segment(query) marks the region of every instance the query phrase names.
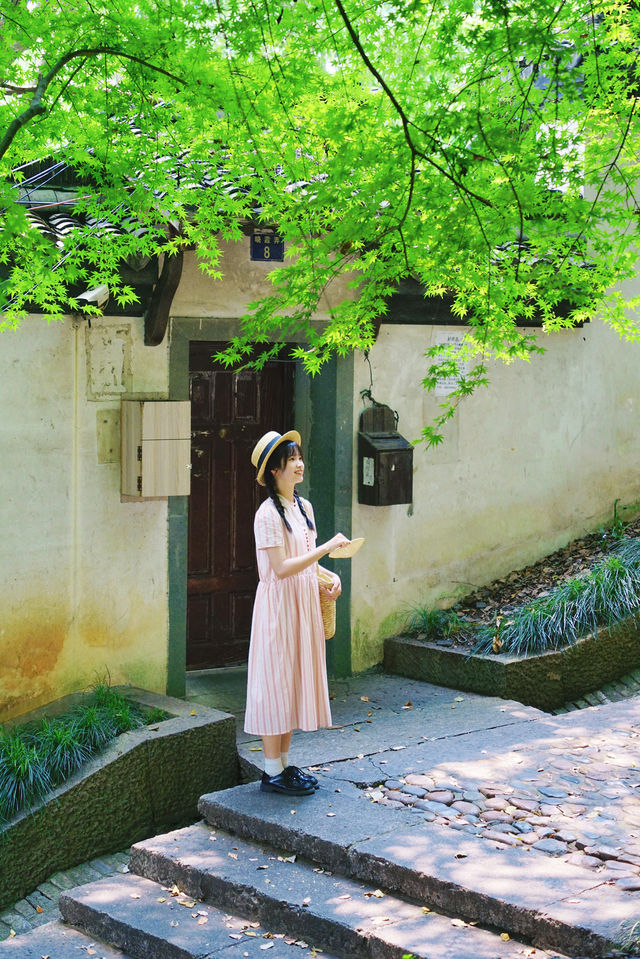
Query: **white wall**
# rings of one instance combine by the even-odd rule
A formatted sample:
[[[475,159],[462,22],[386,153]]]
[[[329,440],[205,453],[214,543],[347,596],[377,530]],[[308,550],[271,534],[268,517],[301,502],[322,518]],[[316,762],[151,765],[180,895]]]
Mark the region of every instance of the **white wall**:
[[[47,324],[41,317],[28,317],[16,333],[2,333],[0,516],[0,719],[25,712],[110,673],[111,681],[135,683],[156,691],[166,688],[168,631],[167,501],[128,504],[120,501],[119,409],[121,396],[154,399],[167,398],[169,345],[144,347],[142,320],[103,317],[76,331],[69,320]],[[610,518],[616,497],[624,504],[640,501],[640,455],[635,428],[640,407],[639,346],[626,344],[597,322],[582,329],[546,338],[547,354],[526,364],[491,369],[492,385],[464,403],[439,449],[415,448],[414,504],[378,508],[358,505],[354,461],[353,532],[368,539],[353,563],[353,668],[362,669],[382,659],[382,640],[397,626],[397,614],[412,604],[446,600],[529,562]],[[414,441],[436,410],[438,399],[423,392],[424,354],[439,328],[383,325],[371,355],[374,397],[400,412],[400,433]],[[194,255],[187,255],[173,316],[236,318],[244,313],[249,302],[268,291],[270,264],[250,264],[247,240],[225,249],[222,266],[226,279],[214,283],[199,272]],[[369,386],[369,369],[361,355],[356,355],[354,393],[338,400],[353,407],[356,425],[361,408],[360,390]],[[330,300],[337,301],[347,290],[344,286],[328,290]],[[327,300],[317,314],[326,316]]]
[[[414,500],[411,506],[372,507],[358,505],[355,465],[353,531],[368,538],[365,548],[353,562],[352,620],[354,624],[353,669],[363,669],[381,660],[383,638],[396,630],[400,615],[412,605],[447,601],[535,560],[612,518],[614,499],[626,505],[640,502],[640,447],[636,430],[640,411],[640,344],[627,343],[596,321],[578,330],[541,337],[547,353],[528,364],[491,365],[491,385],[463,402],[454,421],[446,426],[444,444],[433,450],[420,443],[414,450]],[[431,422],[442,399],[424,391],[420,385],[427,366],[424,354],[442,328],[383,325],[371,355],[374,397],[399,412],[399,432],[411,441],[420,437],[422,425]],[[355,423],[363,407],[358,391],[369,386],[369,370],[362,356],[356,357]]]
[[[27,712],[108,675],[113,683],[130,683],[161,692],[166,689],[168,649],[168,529],[167,500],[122,504],[120,496],[120,398],[161,399],[168,398],[170,337],[157,347],[145,347],[142,319],[102,316],[76,330],[70,319],[49,323],[43,317],[29,316],[15,333],[2,333],[0,444],[3,460],[0,475],[0,610],[0,720]],[[213,281],[201,272],[194,253],[185,256],[183,277],[173,304],[173,316],[200,318],[236,318],[244,314],[250,302],[272,290],[268,277],[275,264],[250,262],[248,238],[223,247],[223,280]],[[326,295],[334,300],[346,294],[346,286],[334,287]],[[325,317],[329,300],[325,297],[317,318]]]
[[[2,333],[3,374],[0,380],[3,414],[0,418],[0,447],[4,461],[0,475],[0,528],[4,540],[0,556],[0,720],[29,710],[110,674],[112,682],[133,682],[157,690],[164,689],[167,656],[166,501],[132,504],[120,503],[119,409],[121,395],[134,392],[157,398],[167,395],[167,347],[151,350],[142,345],[142,321],[101,318],[75,331],[70,320],[49,323],[36,316],[27,318],[16,333]]]

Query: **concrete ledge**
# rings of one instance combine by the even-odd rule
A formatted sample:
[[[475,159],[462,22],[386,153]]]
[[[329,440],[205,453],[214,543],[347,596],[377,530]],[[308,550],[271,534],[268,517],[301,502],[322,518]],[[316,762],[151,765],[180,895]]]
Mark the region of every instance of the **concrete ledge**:
[[[525,657],[469,654],[468,650],[444,647],[403,636],[389,638],[385,642],[384,667],[387,672],[451,688],[513,700],[545,710],[554,709],[625,675],[640,664],[640,625],[629,618],[609,628],[601,628],[596,635],[590,635],[561,650]]]
[[[230,787],[239,782],[234,717],[214,709],[135,689],[120,689],[127,698],[145,707],[160,707],[172,718],[121,735],[102,752],[91,760],[68,781],[27,812],[21,813],[0,830],[0,909],[18,901],[54,872],[67,869],[103,854],[119,850],[158,832],[196,819],[198,798],[204,793]]]

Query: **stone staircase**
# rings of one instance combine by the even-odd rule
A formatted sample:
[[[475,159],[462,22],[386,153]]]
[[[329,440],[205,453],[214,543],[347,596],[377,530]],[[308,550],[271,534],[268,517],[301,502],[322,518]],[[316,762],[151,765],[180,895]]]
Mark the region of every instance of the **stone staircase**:
[[[630,936],[639,912],[630,900],[578,867],[533,852],[523,869],[522,851],[495,847],[477,838],[423,822],[419,816],[369,803],[357,789],[321,776],[321,788],[315,797],[298,799],[261,795],[255,782],[201,797],[200,809],[205,821],[136,844],[131,851],[130,874],[109,877],[63,892],[58,903],[64,922],[50,923],[26,935],[0,942],[1,959],[68,959],[90,955],[105,959],[242,959],[267,955],[273,959],[322,956],[326,959],[494,959],[604,956]],[[615,922],[597,918],[615,915]]]

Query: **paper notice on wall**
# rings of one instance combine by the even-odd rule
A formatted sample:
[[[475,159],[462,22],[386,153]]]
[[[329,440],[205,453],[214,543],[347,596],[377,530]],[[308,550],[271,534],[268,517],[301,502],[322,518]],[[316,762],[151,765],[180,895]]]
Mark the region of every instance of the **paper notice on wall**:
[[[441,345],[454,348],[456,354],[460,352],[466,333],[455,331],[456,332],[436,331],[434,345]],[[456,389],[460,380],[460,375],[451,375],[437,380],[435,390],[435,396],[444,396],[448,395]],[[458,365],[461,375],[467,375],[470,365],[468,361],[460,361]]]

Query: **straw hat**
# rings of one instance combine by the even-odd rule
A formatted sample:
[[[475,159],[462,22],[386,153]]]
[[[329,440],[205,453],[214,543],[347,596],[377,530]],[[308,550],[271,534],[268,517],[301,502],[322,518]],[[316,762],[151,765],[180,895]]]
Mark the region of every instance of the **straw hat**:
[[[257,470],[256,480],[261,485],[265,485],[263,477],[266,463],[271,453],[281,444],[287,442],[293,442],[300,446],[301,442],[300,434],[295,430],[291,430],[283,434],[281,434],[276,431],[271,431],[263,435],[258,441],[255,446],[251,456],[251,463]]]

